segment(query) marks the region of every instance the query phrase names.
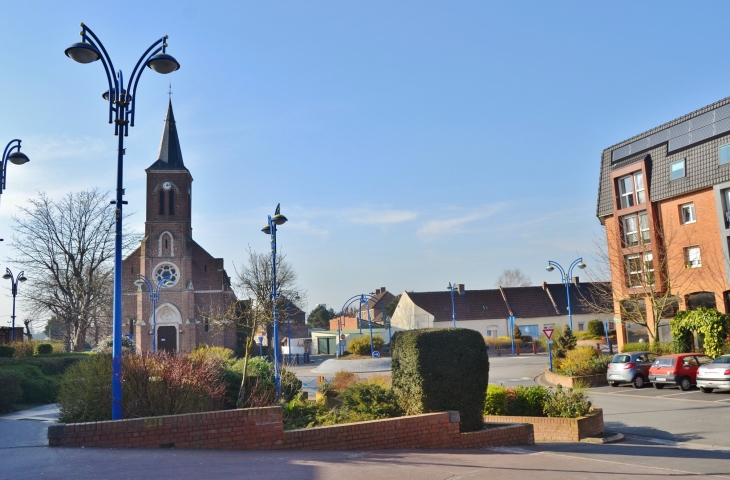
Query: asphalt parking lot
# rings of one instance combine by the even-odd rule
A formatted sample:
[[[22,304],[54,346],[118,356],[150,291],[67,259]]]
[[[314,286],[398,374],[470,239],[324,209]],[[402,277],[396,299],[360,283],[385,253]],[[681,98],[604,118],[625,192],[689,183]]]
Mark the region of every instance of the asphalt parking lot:
[[[730,404],[730,391],[717,391],[710,393],[704,393],[695,387],[690,390],[685,392],[677,387],[666,386],[664,389],[656,389],[650,384],[643,388],[636,389],[629,385],[620,385],[616,387],[605,386],[601,387],[594,387],[589,390],[591,394],[611,395],[670,399],[675,399]]]

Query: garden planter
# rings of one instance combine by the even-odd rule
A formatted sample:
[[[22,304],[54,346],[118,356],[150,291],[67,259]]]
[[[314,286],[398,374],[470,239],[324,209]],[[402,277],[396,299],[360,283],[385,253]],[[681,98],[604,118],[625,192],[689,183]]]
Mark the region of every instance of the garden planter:
[[[598,435],[604,432],[604,426],[602,409],[598,408],[594,408],[589,414],[583,417],[575,418],[556,418],[540,417],[518,416],[484,416],[485,422],[526,423],[532,424],[534,429],[534,438],[536,442],[575,442],[588,437]]]
[[[544,377],[547,382],[553,385],[561,385],[567,388],[572,388],[577,381],[588,386],[596,386],[607,385],[607,381],[606,374],[604,373],[596,375],[584,376],[570,376],[562,375],[545,370]]]

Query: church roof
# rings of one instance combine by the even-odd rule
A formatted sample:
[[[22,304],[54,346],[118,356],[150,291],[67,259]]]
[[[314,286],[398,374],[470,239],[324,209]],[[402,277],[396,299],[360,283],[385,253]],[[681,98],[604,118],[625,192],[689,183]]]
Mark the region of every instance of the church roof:
[[[171,100],[168,105],[168,110],[164,125],[163,132],[158,155],[158,159],[147,170],[187,170],[184,165],[172,107]]]

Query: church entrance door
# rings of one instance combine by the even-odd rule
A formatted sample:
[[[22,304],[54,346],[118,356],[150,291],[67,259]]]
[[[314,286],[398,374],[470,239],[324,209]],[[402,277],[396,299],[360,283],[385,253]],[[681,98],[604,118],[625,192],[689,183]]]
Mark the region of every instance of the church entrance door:
[[[158,351],[162,350],[173,353],[177,350],[177,332],[175,326],[160,326],[157,331],[157,335],[158,341],[157,349]]]

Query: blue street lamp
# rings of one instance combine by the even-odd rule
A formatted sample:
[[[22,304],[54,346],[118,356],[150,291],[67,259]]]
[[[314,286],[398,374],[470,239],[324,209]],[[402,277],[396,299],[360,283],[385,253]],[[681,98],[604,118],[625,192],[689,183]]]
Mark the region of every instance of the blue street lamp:
[[[277,401],[281,395],[280,372],[279,358],[278,351],[279,346],[278,337],[277,312],[276,306],[277,294],[276,259],[276,234],[277,226],[285,223],[288,219],[280,213],[280,203],[276,208],[274,216],[268,216],[268,221],[266,226],[262,230],[265,234],[269,234],[271,238],[272,288],[272,295],[271,293],[273,316],[274,369],[275,382],[277,393]]]
[[[454,283],[449,282],[447,289],[449,289],[451,293],[452,317],[453,324],[453,328],[457,328],[454,301],[454,290],[458,286]]]
[[[124,191],[123,184],[123,156],[125,152],[122,139],[128,135],[129,126],[134,126],[136,94],[137,85],[144,70],[143,65],[161,74],[168,74],[180,68],[180,64],[170,55],[166,53],[167,35],[154,42],[142,55],[135,66],[125,90],[122,70],[115,71],[112,61],[98,37],[82,22],[81,42],[73,44],[65,50],[65,55],[79,63],[86,64],[101,60],[108,82],[108,91],[101,96],[109,102],[109,123],[114,123],[114,133],[118,138],[117,177],[116,200],[110,203],[116,205],[115,252],[114,269],[113,348],[112,397],[112,420],[122,419],[122,385],[121,378],[122,342],[122,206],[128,203],[123,200]]]
[[[21,139],[14,139],[9,142],[5,148],[3,153],[2,160],[0,160],[0,198],[3,191],[6,187],[6,180],[7,162],[9,161],[14,164],[21,165],[29,162],[29,158],[25,154],[20,151],[21,143]]]
[[[288,357],[288,363],[291,364],[291,324],[290,319],[289,306],[294,300],[298,300],[301,298],[297,292],[293,292],[292,299],[282,294],[278,296],[286,301],[285,306],[287,318],[287,335]]]
[[[3,279],[7,279],[11,280],[12,290],[13,303],[12,312],[12,316],[11,341],[14,341],[14,335],[16,312],[16,299],[18,284],[18,282],[24,282],[28,279],[24,275],[23,271],[20,272],[17,278],[14,277],[10,269],[6,267],[6,272],[3,276]]]
[[[152,304],[153,319],[152,340],[152,351],[156,352],[156,308],[160,293],[160,289],[163,287],[168,287],[174,284],[169,280],[169,276],[166,276],[160,279],[155,286],[152,283],[147,277],[141,274],[138,274],[138,279],[133,283],[139,287],[146,285],[149,293],[149,297]]]
[[[557,262],[551,261],[546,269],[548,272],[552,272],[557,267],[562,276],[562,281],[566,288],[567,302],[567,307],[569,319],[569,324],[571,331],[573,330],[572,315],[570,300],[570,287],[573,270],[576,266],[581,269],[586,269],[586,264],[582,262],[582,258],[575,259],[568,269],[567,273]]]

